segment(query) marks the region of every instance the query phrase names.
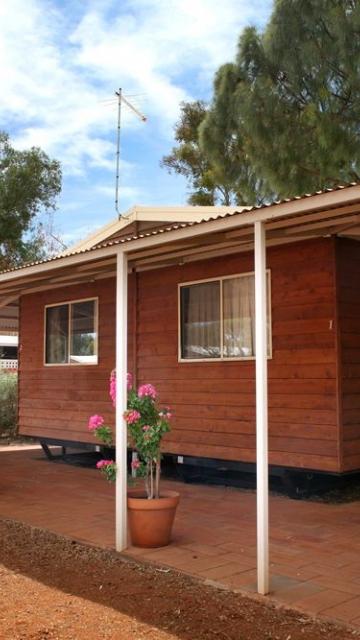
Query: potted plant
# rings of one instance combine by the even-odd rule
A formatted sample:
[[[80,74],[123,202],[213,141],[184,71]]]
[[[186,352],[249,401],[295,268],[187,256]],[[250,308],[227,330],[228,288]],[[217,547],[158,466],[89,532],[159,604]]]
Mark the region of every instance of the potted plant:
[[[159,409],[157,401],[157,392],[152,384],[143,384],[137,390],[133,387],[131,375],[129,373],[127,378],[128,394],[127,409],[124,416],[128,429],[129,445],[135,453],[131,465],[133,477],[141,477],[144,481],[144,489],[133,488],[128,490],[128,517],[131,540],[133,545],[143,547],[158,547],[170,544],[171,532],[176,510],[179,500],[179,493],[172,491],[160,491],[161,461],[161,444],[163,436],[170,430],[170,424],[171,414],[169,408]],[[102,416],[95,415],[90,417],[88,427],[101,442],[107,447],[112,447],[112,429],[106,425]],[[110,459],[102,459],[97,464],[98,468],[108,481],[114,482],[116,478],[116,463]],[[113,370],[110,379],[110,395],[115,407],[116,391],[116,375]]]

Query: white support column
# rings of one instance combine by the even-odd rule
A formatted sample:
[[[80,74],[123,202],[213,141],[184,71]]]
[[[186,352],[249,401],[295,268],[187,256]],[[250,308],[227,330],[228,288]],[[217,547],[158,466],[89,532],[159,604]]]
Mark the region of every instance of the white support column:
[[[267,285],[266,262],[266,245],[265,226],[263,222],[257,220],[254,224],[255,238],[255,293],[256,333],[256,444],[257,466],[257,574],[258,578],[257,585],[258,593],[265,595],[269,592],[269,537],[268,492],[268,399],[267,376]]]
[[[127,385],[126,381],[127,367],[127,291],[128,280],[127,255],[120,249],[117,254],[116,295],[116,376],[117,380],[116,389],[116,462],[117,466],[116,487],[115,517],[116,527],[115,535],[116,551],[123,551],[127,546],[127,426],[123,416],[127,403]]]

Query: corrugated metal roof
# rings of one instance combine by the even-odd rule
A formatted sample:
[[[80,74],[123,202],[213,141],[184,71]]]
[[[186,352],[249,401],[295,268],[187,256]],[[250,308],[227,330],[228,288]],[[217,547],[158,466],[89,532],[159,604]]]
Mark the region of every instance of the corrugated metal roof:
[[[314,192],[259,205],[255,205],[246,209],[246,211],[233,211],[213,216],[209,218],[197,221],[172,224],[149,232],[144,232],[139,234],[102,242],[90,248],[66,253],[50,258],[38,261],[34,261],[21,266],[2,271],[0,275],[17,271],[25,268],[39,265],[51,262],[67,257],[84,254],[103,248],[119,245],[148,237],[156,236],[162,234],[166,234],[173,231],[202,224],[206,224],[213,221],[247,213],[277,206],[283,204],[301,200],[315,196],[342,190],[360,185],[360,182],[353,182],[342,185],[338,185],[332,188],[328,188]]]

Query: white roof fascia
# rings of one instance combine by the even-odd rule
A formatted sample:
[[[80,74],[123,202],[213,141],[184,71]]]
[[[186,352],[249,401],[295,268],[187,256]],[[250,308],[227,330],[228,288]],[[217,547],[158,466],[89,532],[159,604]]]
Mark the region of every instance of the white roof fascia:
[[[258,221],[264,222],[318,211],[325,214],[329,207],[344,206],[348,204],[360,202],[360,184],[345,190],[340,189],[283,202],[248,210],[238,215],[218,217],[203,224],[188,226],[167,233],[166,230],[152,236],[140,237],[129,242],[126,249],[126,243],[117,247],[129,254],[133,251],[166,243],[164,236],[168,236],[168,242],[185,239],[189,237],[194,238],[199,236],[224,230],[224,226],[228,230],[252,225]],[[226,208],[226,213],[230,213],[230,209]],[[234,212],[241,210],[235,208]]]
[[[116,254],[122,251],[129,253],[148,247],[152,247],[199,236],[224,230],[224,226],[228,230],[251,225],[258,221],[268,221],[292,216],[301,215],[307,212],[325,212],[329,207],[342,206],[360,201],[360,184],[354,187],[313,195],[308,197],[275,204],[245,212],[240,215],[216,218],[203,224],[186,226],[167,232],[165,228],[162,232],[147,235],[143,234],[138,238],[130,241],[116,242],[108,246],[98,248],[91,251],[65,255],[45,262],[18,269],[0,274],[0,283],[14,280],[21,277],[25,277],[75,264],[79,264]],[[228,214],[230,209],[225,208]]]
[[[113,220],[88,236],[83,240],[73,245],[67,250],[59,254],[64,256],[75,251],[86,250],[97,244],[102,242],[135,221],[150,222],[193,222],[198,221],[226,213],[240,212],[250,209],[250,207],[203,206],[159,206],[155,207],[135,205],[125,213],[118,219]]]
[[[132,212],[129,212],[129,216],[124,216],[120,219],[115,219],[95,231],[89,235],[83,240],[76,243],[60,254],[60,255],[65,256],[73,252],[88,249],[97,244],[103,242],[107,238],[128,225],[133,221],[131,218]]]

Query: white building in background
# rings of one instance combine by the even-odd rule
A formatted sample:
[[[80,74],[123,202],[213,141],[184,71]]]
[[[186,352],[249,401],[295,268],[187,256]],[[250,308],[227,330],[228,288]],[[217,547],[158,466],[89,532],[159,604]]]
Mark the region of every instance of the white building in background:
[[[18,368],[18,335],[5,335],[0,335],[0,369],[15,370]]]

